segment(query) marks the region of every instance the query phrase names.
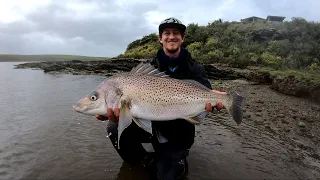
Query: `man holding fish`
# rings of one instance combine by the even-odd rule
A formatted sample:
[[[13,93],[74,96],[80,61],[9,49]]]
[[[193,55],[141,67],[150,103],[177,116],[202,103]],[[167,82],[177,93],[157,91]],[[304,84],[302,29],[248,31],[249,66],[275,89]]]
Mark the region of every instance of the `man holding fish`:
[[[159,41],[163,47],[152,60],[149,61],[149,65],[140,64],[132,70],[128,76],[122,76],[110,78],[101,84],[97,90],[83,100],[76,106],[74,106],[75,111],[90,115],[95,114],[97,119],[102,120],[110,120],[107,129],[111,142],[121,157],[124,161],[131,164],[142,163],[149,168],[155,179],[178,179],[188,172],[188,164],[186,159],[190,149],[194,143],[195,131],[195,124],[199,124],[202,119],[215,108],[219,110],[225,107],[239,125],[242,119],[242,97],[238,95],[231,97],[226,93],[213,90],[210,83],[207,78],[203,67],[195,62],[188,50],[182,47],[185,36],[186,26],[181,23],[181,21],[175,18],[166,18],[159,26]],[[152,143],[155,152],[147,152],[144,148],[141,143]]]

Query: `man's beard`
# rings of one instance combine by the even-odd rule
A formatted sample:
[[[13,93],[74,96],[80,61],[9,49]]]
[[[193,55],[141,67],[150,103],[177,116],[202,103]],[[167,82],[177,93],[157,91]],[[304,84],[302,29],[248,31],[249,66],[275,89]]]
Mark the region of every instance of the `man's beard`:
[[[168,52],[172,54],[176,53],[179,49],[180,48],[178,48],[171,50],[167,49]]]

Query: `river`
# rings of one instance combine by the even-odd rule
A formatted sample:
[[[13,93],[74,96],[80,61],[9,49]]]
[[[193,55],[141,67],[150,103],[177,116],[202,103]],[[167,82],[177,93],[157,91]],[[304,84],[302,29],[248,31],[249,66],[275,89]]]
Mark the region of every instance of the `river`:
[[[0,179],[33,179],[37,178],[46,179],[77,179],[81,178],[96,179],[113,179],[119,172],[122,162],[116,154],[106,135],[105,127],[107,122],[101,122],[92,117],[86,117],[74,113],[72,109],[72,104],[78,101],[84,95],[90,92],[93,88],[99,84],[103,77],[97,76],[49,75],[37,70],[25,69],[12,69],[15,63],[3,62],[0,65],[0,112],[1,116],[0,121]]]
[[[101,122],[92,117],[76,114],[72,109],[72,105],[85,95],[91,92],[105,77],[99,76],[67,75],[55,75],[45,74],[42,70],[22,69],[13,69],[15,63],[9,62],[0,62],[0,69],[0,179],[144,179],[145,173],[132,167],[128,167],[121,159],[116,152],[107,136],[106,130],[107,122]],[[217,178],[234,179],[298,179],[303,178],[302,174],[313,175],[307,170],[298,168],[291,168],[292,164],[285,155],[287,151],[272,136],[262,132],[251,126],[244,124],[237,129],[232,121],[229,125],[221,124],[223,120],[224,115],[212,121],[206,121],[203,125],[197,126],[196,139],[188,157],[189,165],[189,172],[188,179],[213,179]],[[297,176],[297,170],[302,170],[301,174]]]

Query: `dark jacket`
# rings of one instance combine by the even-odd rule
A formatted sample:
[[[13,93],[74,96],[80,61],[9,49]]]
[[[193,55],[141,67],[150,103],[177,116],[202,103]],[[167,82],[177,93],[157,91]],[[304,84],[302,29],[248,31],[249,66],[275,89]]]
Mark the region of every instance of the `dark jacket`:
[[[173,72],[169,70],[168,66],[170,62],[162,60],[162,53],[161,55],[162,50],[159,50],[156,56],[149,62],[157,68],[162,72],[162,71],[169,75],[173,78],[180,79],[191,79],[195,80],[209,88],[212,89],[211,85],[206,76],[203,66],[195,62],[190,53],[184,48],[183,59],[177,63],[178,67],[177,71]],[[178,148],[183,149],[190,149],[194,142],[195,132],[195,126],[189,122],[183,119],[176,119],[178,120],[161,122],[154,121],[152,124],[153,128],[157,130],[171,143]]]

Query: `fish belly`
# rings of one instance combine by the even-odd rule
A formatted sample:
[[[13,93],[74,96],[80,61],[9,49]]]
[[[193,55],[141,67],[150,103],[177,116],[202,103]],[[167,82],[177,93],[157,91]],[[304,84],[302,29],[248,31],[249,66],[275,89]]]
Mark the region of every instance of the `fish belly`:
[[[132,104],[131,109],[132,116],[137,118],[142,119],[157,121],[166,121],[178,119],[184,119],[189,117],[193,117],[202,112],[206,109],[205,108],[204,104],[191,104],[191,103],[187,105],[180,105],[168,106],[170,105],[164,106],[157,106],[151,105],[143,106]]]

